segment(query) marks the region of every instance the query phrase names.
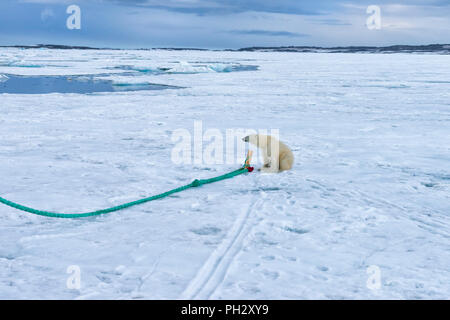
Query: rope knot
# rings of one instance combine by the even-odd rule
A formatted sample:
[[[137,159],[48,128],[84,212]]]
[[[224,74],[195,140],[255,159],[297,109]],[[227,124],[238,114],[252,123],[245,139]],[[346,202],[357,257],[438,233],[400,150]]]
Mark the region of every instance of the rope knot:
[[[201,185],[201,184],[200,180],[196,179],[191,183],[193,187],[197,187]]]

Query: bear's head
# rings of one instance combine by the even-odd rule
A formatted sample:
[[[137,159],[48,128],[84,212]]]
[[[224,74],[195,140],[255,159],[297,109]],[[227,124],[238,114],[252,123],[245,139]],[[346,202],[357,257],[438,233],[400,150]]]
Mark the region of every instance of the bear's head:
[[[245,142],[247,142],[254,145],[258,147],[266,147],[268,144],[269,136],[258,134],[251,134],[241,139]]]

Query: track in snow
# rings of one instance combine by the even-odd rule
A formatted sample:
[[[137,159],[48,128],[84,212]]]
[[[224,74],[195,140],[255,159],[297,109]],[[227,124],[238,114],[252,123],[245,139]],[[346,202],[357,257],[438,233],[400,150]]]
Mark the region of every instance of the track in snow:
[[[201,299],[209,299],[214,293],[217,288],[223,281],[229,268],[235,257],[242,250],[242,242],[251,226],[248,222],[253,208],[261,201],[253,199],[247,209],[242,212],[219,247],[215,249],[200,269],[195,277],[181,295],[180,299],[186,300]]]

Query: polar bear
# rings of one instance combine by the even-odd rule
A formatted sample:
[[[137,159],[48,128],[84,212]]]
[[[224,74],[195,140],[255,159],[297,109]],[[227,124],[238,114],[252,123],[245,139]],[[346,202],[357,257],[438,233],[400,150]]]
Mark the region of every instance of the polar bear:
[[[267,135],[257,134],[253,134],[243,138],[242,140],[250,143],[260,148],[263,154],[264,164],[260,171],[265,172],[275,173],[280,172],[285,170],[289,170],[293,167],[294,158],[293,154],[289,147],[274,137]]]

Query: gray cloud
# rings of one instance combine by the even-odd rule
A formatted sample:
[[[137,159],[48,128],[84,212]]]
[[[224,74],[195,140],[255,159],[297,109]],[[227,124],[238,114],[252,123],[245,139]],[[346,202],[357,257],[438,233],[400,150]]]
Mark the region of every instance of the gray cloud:
[[[352,25],[351,23],[343,21],[338,19],[331,18],[329,19],[319,19],[313,20],[310,22],[317,24],[327,25],[334,26],[347,26]]]
[[[239,35],[266,36],[270,36],[281,37],[279,36],[286,37],[307,37],[311,35],[301,33],[297,33],[285,31],[279,31],[259,30],[233,30],[227,33]]]
[[[336,2],[331,0],[319,0],[319,5],[315,2],[292,0],[229,0],[225,1],[213,0],[194,0],[190,1],[168,0],[105,0],[113,3],[127,5],[143,6],[147,7],[187,13],[194,13],[199,15],[212,14],[226,14],[253,11],[259,12],[278,13],[305,15],[317,15],[330,10],[335,7]]]
[[[304,1],[298,0],[182,0],[103,0],[103,1],[126,5],[142,6],[186,13],[193,13],[199,15],[206,15],[208,14],[217,15],[251,11],[273,13],[279,13],[301,15],[318,15],[329,14],[341,10],[343,4],[354,3],[358,5],[365,6],[376,4],[380,6],[389,4],[393,4],[443,7],[450,6],[450,0],[379,0],[375,1],[371,0],[347,1],[325,0]]]

